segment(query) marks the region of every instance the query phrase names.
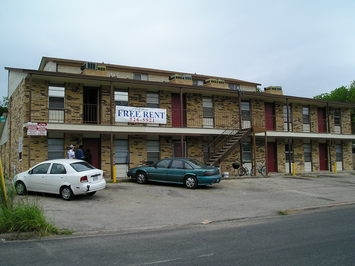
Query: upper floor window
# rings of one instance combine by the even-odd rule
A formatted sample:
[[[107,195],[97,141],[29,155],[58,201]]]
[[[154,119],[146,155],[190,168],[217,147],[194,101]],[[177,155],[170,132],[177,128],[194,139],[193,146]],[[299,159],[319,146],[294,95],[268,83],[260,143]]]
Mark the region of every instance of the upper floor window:
[[[248,101],[242,101],[241,104],[241,110],[242,120],[245,121],[250,121],[251,119],[251,115],[250,102]]]
[[[64,87],[54,86],[49,86],[48,89],[48,97],[49,95],[48,104],[48,122],[59,123],[64,123],[64,103],[65,89]]]
[[[204,85],[204,81],[202,80],[193,80],[193,85],[196,86],[203,86]]]
[[[138,73],[134,73],[133,78],[133,79],[138,80],[146,80],[147,82],[148,78],[148,74]]]
[[[338,108],[334,110],[334,125],[336,126],[340,126],[341,124],[341,110]]]
[[[290,123],[291,121],[292,114],[292,110],[291,105],[284,105],[283,110],[283,118],[285,123]]]
[[[114,95],[115,105],[118,106],[128,106],[128,91],[125,91],[115,90]]]
[[[303,124],[309,124],[310,122],[310,110],[309,106],[303,106],[302,111],[302,116]]]
[[[159,108],[159,93],[154,93],[150,92],[148,93],[147,94],[147,107],[155,108]]]
[[[64,109],[64,101],[65,89],[64,87],[50,86],[49,87],[49,109]]]
[[[212,118],[213,116],[213,105],[212,98],[210,97],[203,97],[203,117],[207,117]]]
[[[228,84],[229,89],[234,90],[240,90],[240,85],[238,84]]]

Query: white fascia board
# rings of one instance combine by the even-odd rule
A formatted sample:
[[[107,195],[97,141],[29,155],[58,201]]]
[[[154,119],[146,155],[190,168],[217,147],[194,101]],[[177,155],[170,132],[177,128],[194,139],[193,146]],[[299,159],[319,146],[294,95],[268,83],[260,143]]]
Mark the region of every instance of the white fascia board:
[[[265,132],[254,134],[259,137],[263,137],[268,136],[266,137],[287,138],[302,138],[311,139],[329,139],[350,140],[355,140],[355,135],[349,134],[343,134],[323,133],[318,133],[298,132],[293,132],[273,131],[269,131]]]

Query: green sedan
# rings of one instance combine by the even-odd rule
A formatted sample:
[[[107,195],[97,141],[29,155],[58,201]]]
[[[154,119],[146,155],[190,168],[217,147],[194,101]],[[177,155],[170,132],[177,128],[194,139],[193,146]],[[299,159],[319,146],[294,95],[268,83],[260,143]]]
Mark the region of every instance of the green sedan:
[[[146,183],[149,181],[169,183],[180,184],[184,184],[188,188],[193,189],[199,186],[209,185],[220,182],[222,178],[219,167],[208,166],[196,160],[187,158],[165,158],[155,164],[128,169],[127,176],[136,179],[137,183],[142,184]]]

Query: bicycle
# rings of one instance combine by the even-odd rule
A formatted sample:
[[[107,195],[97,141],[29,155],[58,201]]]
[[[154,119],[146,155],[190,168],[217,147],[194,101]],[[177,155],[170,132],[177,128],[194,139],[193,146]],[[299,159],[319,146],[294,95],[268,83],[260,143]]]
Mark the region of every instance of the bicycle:
[[[249,174],[249,170],[246,166],[245,167],[243,163],[239,164],[240,163],[233,163],[232,166],[235,170],[237,170],[238,175],[241,176],[247,175]]]
[[[250,172],[250,175],[254,175],[254,172],[256,173],[255,174],[255,176],[258,172],[259,173],[264,177],[267,175],[266,171],[266,167],[264,163],[265,162],[260,162],[262,163],[257,163],[254,171],[254,169],[254,168],[253,166]],[[256,170],[256,172],[255,171],[255,169]]]

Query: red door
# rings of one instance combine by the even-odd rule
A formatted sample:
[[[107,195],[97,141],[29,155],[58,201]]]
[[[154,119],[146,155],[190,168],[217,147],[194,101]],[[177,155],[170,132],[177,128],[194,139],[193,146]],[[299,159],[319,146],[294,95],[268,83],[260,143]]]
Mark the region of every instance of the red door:
[[[327,148],[327,144],[321,143],[319,145],[319,169],[320,171],[324,170],[328,170],[328,157]]]
[[[268,142],[267,145],[267,171],[270,172],[277,172],[277,160],[276,143],[274,142]]]
[[[324,108],[318,108],[318,132],[320,133],[322,133],[326,132],[326,112]]]
[[[184,110],[185,106],[185,98],[182,99],[182,103],[181,100],[180,94],[172,94],[172,126],[175,127],[181,127],[185,126],[185,114]]]
[[[275,130],[275,120],[274,109],[274,105],[271,103],[265,103],[265,124],[266,130]]]
[[[97,168],[99,168],[101,167],[100,160],[100,140],[98,139],[83,139],[83,149],[85,153],[88,150],[90,150],[91,160],[91,164]]]

